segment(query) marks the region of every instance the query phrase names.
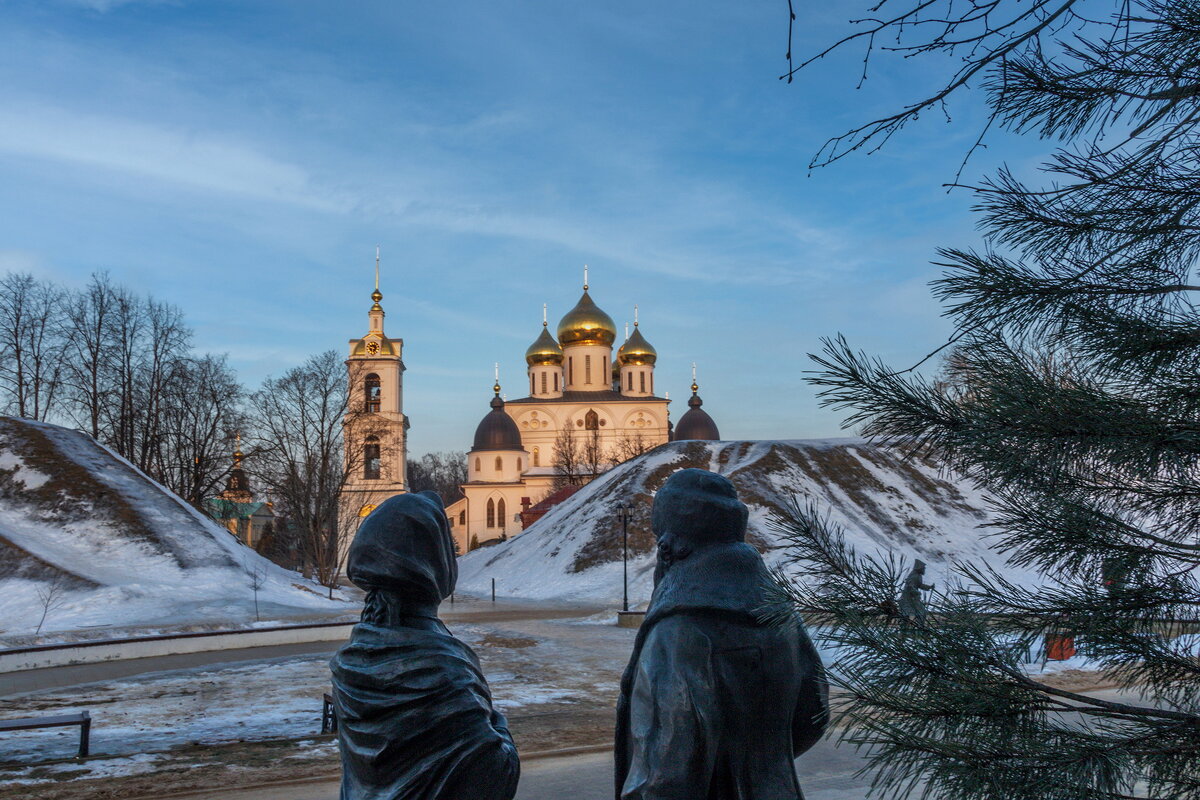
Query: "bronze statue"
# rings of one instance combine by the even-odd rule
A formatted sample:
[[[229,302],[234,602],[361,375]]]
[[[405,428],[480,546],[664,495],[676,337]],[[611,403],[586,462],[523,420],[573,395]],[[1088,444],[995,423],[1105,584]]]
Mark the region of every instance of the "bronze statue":
[[[926,565],[922,560],[916,559],[914,566],[905,580],[898,603],[900,614],[908,620],[924,622],[926,618],[926,607],[920,591],[934,589],[934,584],[924,585],[923,581]]]
[[[689,468],[673,474],[654,499],[652,522],[659,546],[654,592],[620,687],[615,746],[617,800],[732,800],[736,798],[802,798],[793,760],[822,737],[828,718],[828,686],[818,654],[799,620],[779,628],[760,623],[757,612],[766,605],[769,574],[758,551],[744,542],[748,508],[738,500],[734,486],[721,475]]]
[[[437,616],[438,604],[453,591],[457,577],[454,547],[442,504],[436,493],[426,492],[391,497],[374,510],[361,526],[348,553],[347,573],[350,580],[368,592],[360,622],[330,663],[343,769],[341,800],[512,800],[519,775],[518,755],[503,715],[493,707],[489,688],[474,651],[453,636]]]

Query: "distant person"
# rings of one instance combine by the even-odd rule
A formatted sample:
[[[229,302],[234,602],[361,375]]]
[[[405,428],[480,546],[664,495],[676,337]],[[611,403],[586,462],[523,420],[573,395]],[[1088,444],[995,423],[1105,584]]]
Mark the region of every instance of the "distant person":
[[[935,589],[935,584],[924,584],[924,580],[926,565],[922,560],[917,559],[902,588],[898,604],[900,613],[906,619],[917,622],[926,622],[927,610],[921,592]]]
[[[756,613],[766,603],[769,574],[758,551],[744,542],[748,510],[738,499],[733,485],[721,475],[689,468],[673,474],[654,499],[652,521],[659,548],[655,590],[623,678],[617,711],[615,788],[617,800],[799,800],[802,796],[793,761],[823,735],[828,715],[828,687],[817,652],[799,621],[778,627],[761,624]]]
[[[453,592],[458,574],[453,545],[442,502],[434,492],[393,496],[373,511],[361,525],[348,554],[347,574],[351,581],[368,592],[360,622],[331,662],[333,689],[343,767],[341,800],[512,800],[519,775],[518,755],[503,715],[493,708],[489,687],[474,652],[450,633],[437,616],[438,604]]]

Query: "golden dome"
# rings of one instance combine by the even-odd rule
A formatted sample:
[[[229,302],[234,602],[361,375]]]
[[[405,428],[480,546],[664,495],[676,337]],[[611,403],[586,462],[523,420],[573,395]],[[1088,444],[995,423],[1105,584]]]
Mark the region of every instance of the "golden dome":
[[[550,335],[544,322],[543,329],[538,337],[529,347],[526,352],[525,357],[528,365],[561,365],[563,360],[563,350],[556,340]]]
[[[621,365],[655,365],[657,357],[657,353],[655,349],[642,335],[639,328],[635,325],[634,332],[618,352],[617,358]]]
[[[600,345],[611,346],[615,341],[617,333],[615,324],[611,318],[594,303],[586,288],[576,306],[563,317],[558,326],[557,337],[561,346],[576,345]]]

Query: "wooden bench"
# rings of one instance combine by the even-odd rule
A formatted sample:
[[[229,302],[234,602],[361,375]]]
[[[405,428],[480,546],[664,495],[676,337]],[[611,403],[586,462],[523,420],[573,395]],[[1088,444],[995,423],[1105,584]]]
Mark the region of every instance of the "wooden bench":
[[[337,718],[333,700],[330,694],[326,693],[323,696],[322,725],[321,734],[336,733],[338,729]]]
[[[43,717],[19,718],[14,719],[0,720],[0,732],[27,730],[44,728],[80,726],[80,741],[78,753],[79,758],[88,757],[89,751],[91,719],[88,711],[83,711],[78,713]]]

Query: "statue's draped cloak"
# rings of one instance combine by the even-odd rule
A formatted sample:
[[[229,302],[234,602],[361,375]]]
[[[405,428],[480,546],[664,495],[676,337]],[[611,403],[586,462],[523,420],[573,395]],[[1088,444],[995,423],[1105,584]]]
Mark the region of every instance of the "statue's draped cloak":
[[[330,663],[343,767],[342,800],[512,800],[519,776],[518,756],[503,715],[494,710],[488,686],[474,651],[453,636],[434,614],[438,603],[453,591],[457,575],[453,546],[441,501],[428,493],[399,495],[384,502],[363,523],[349,551],[347,569],[350,579],[368,592],[362,619]]]
[[[519,772],[517,753],[502,717],[493,713],[491,696],[476,655],[435,620],[427,620],[428,629],[379,627],[369,624],[357,624],[349,641],[331,662],[343,762],[343,797],[365,800],[506,800],[514,795]]]
[[[794,758],[812,746],[822,736],[828,717],[828,687],[817,652],[800,623],[777,628],[760,625],[756,612],[767,602],[766,589],[770,576],[758,553],[746,543],[732,542],[704,548],[671,566],[657,586],[621,684],[615,741],[616,797],[631,800],[795,800],[802,797],[792,764]]]

